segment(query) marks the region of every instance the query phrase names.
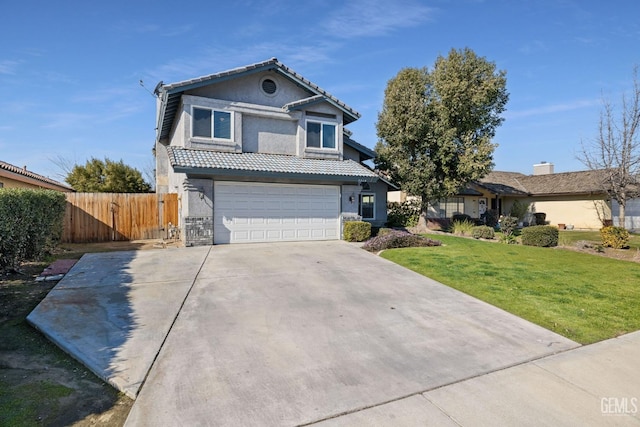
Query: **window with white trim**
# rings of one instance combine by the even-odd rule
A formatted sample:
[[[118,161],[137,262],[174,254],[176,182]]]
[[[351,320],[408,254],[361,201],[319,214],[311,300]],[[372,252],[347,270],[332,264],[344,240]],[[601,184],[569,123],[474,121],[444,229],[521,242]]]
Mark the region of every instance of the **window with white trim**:
[[[227,111],[222,111],[198,107],[192,107],[192,137],[223,139],[232,140],[232,113]]]
[[[451,197],[439,201],[431,205],[432,208],[435,212],[435,218],[450,218],[457,214],[464,214],[465,210],[464,197]]]
[[[337,145],[337,140],[336,124],[330,123],[311,121],[307,121],[306,125],[307,133],[307,147],[330,149],[336,149]]]
[[[359,201],[359,214],[363,219],[367,219],[371,220],[375,219],[375,194],[369,194],[363,193],[365,194],[360,194]]]

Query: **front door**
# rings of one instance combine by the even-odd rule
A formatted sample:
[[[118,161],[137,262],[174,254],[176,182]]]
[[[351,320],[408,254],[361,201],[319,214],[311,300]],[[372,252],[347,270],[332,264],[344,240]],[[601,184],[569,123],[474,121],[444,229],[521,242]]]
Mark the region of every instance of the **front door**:
[[[487,209],[487,198],[479,198],[478,201],[478,212],[480,219],[486,213]]]

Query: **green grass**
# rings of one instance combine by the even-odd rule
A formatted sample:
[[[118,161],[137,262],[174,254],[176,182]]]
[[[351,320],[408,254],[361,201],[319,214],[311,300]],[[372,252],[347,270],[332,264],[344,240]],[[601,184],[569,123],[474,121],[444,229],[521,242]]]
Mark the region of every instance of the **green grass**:
[[[445,245],[440,247],[395,249],[382,252],[383,257],[468,294],[583,344],[591,343],[640,329],[640,264],[591,255],[567,250],[498,244],[444,235],[437,238]]]
[[[57,405],[57,400],[68,396],[72,394],[74,390],[63,385],[50,382],[51,381],[38,381],[40,382],[28,383],[12,389],[0,388],[0,419],[3,425],[20,426],[28,426],[42,424],[47,424],[58,415],[60,409]],[[46,412],[41,414],[40,412],[46,403]]]

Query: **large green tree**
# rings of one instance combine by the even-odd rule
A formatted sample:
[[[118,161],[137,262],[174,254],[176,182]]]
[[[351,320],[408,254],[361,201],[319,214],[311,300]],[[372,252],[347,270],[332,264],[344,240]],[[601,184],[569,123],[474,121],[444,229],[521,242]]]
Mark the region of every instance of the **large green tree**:
[[[427,68],[405,68],[389,81],[385,93],[384,103],[376,124],[378,137],[376,166],[380,169],[388,172],[404,191],[420,198],[422,212],[419,226],[426,226],[426,214],[429,203],[454,195],[470,182],[486,175],[493,167],[493,152],[496,145],[492,142],[496,129],[503,121],[502,117],[508,98],[506,87],[506,72],[497,70],[494,63],[476,55],[470,48],[460,50],[452,49],[447,57],[439,56],[431,70]]]
[[[75,164],[67,175],[66,182],[70,184],[74,190],[81,192],[107,192],[132,193],[149,192],[151,187],[143,178],[140,172],[136,169],[123,163],[122,159],[117,162],[107,158],[103,161],[92,157],[84,166]]]

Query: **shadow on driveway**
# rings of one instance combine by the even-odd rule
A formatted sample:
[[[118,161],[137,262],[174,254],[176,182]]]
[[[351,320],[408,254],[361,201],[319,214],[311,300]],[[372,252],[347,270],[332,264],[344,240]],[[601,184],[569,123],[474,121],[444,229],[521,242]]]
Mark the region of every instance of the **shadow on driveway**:
[[[61,348],[85,365],[101,378],[130,397],[135,398],[209,250],[208,248],[173,249],[154,251],[131,251],[85,254],[38,306],[28,315],[27,320]]]

